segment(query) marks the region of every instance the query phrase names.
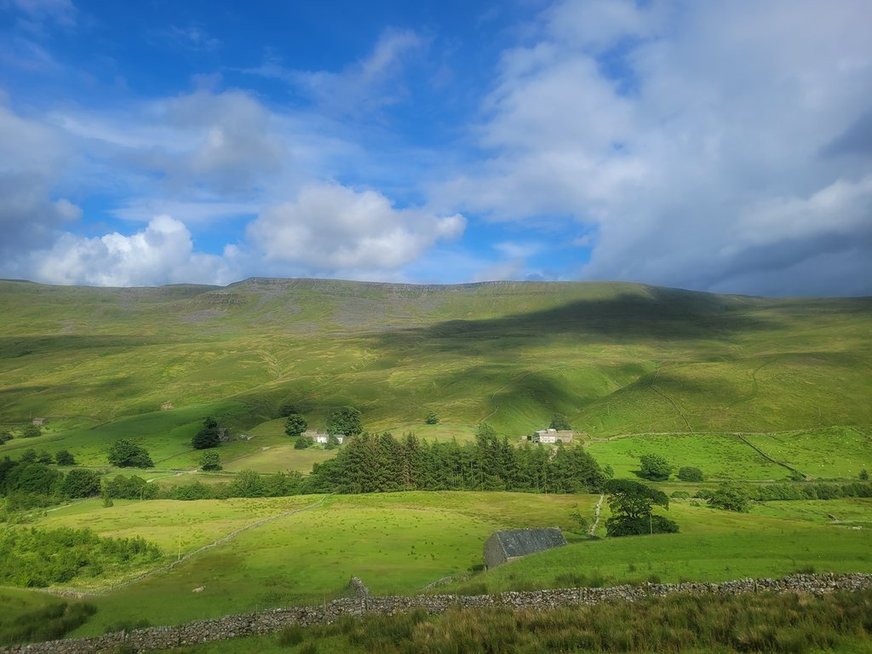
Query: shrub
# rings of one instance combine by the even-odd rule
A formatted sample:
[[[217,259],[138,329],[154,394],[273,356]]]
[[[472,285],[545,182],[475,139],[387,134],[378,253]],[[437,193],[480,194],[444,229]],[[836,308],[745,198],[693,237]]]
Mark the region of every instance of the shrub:
[[[30,462],[23,457],[21,461],[7,472],[4,483],[5,491],[10,494],[17,493],[47,496],[55,495],[63,481],[63,473],[42,463]]]
[[[859,479],[863,481],[868,481],[869,479],[869,474],[868,469],[864,468],[860,471],[859,475]]]
[[[133,566],[150,563],[160,558],[161,554],[157,547],[141,538],[103,538],[86,529],[63,528],[48,530],[30,528],[26,529],[10,529],[0,533],[0,551],[5,552],[0,562],[0,582],[25,587],[42,587],[55,583],[65,583],[82,576],[98,577],[106,573],[115,573],[128,570]]]
[[[260,475],[250,469],[237,474],[234,480],[230,485],[229,489],[231,497],[261,497],[266,496],[266,490],[265,485]]]
[[[750,500],[748,493],[743,489],[733,484],[721,484],[716,490],[710,493],[707,499],[710,506],[720,509],[738,512],[747,512]]]
[[[169,497],[172,499],[188,501],[193,500],[209,499],[212,495],[208,486],[199,482],[190,483],[172,487],[168,492]]]
[[[639,476],[646,479],[654,481],[663,481],[668,479],[672,471],[672,466],[669,465],[665,458],[654,454],[640,456],[640,467]]]
[[[429,412],[425,419],[425,423],[430,425],[434,425],[439,423],[439,418],[435,412]]]
[[[67,466],[72,466],[76,464],[75,458],[69,451],[65,450],[59,450],[55,455],[55,460],[58,465]]]
[[[208,471],[221,470],[222,466],[220,462],[220,457],[218,453],[219,452],[209,451],[203,453],[200,463],[201,470]]]
[[[68,473],[61,484],[60,491],[62,496],[72,498],[81,498],[99,495],[101,491],[100,480],[100,476],[93,471],[80,469],[74,469]]]
[[[13,439],[13,437],[11,433],[7,431],[3,431],[1,432],[0,433],[0,445],[4,444],[9,441]]]
[[[40,427],[36,425],[30,424],[24,427],[22,431],[22,436],[25,438],[32,438],[37,437],[42,435],[42,431]]]
[[[616,516],[608,519],[606,523],[607,536],[613,537],[665,533],[677,533],[679,529],[677,523],[662,516],[652,514],[647,517]]]
[[[120,439],[111,446],[107,457],[110,464],[120,467],[127,467],[148,468],[153,467],[154,464],[146,449],[127,439]]]
[[[314,440],[309,437],[301,436],[296,439],[294,444],[294,448],[298,450],[306,449],[314,445]]]
[[[134,475],[127,477],[121,475],[117,475],[112,479],[104,482],[103,492],[105,496],[112,498],[127,499],[152,499],[156,497],[159,489],[156,485],[147,483],[143,478]]]
[[[571,430],[572,428],[565,415],[558,413],[554,413],[549,428],[559,430]]]
[[[704,476],[702,472],[699,468],[686,466],[679,469],[677,476],[679,480],[690,482],[700,482],[704,480]]]

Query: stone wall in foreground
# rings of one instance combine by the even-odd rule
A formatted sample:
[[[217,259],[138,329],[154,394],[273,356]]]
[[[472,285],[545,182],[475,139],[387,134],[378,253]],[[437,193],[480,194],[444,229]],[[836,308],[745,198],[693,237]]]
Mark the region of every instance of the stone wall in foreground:
[[[192,645],[244,636],[274,633],[292,624],[307,625],[332,622],[344,616],[357,616],[374,613],[391,614],[420,609],[435,614],[454,608],[478,608],[495,607],[544,609],[574,605],[590,605],[610,600],[633,601],[649,597],[659,597],[682,592],[727,595],[754,592],[798,592],[818,595],[839,591],[853,591],[872,588],[872,574],[844,574],[796,575],[779,579],[738,580],[716,584],[703,583],[655,584],[601,588],[577,588],[505,593],[471,596],[445,594],[405,596],[370,596],[359,579],[350,583],[356,597],[339,599],[316,606],[293,607],[199,621],[168,627],[154,627],[90,638],[63,640],[0,648],[0,654],[88,654],[117,651],[121,646],[140,652]]]

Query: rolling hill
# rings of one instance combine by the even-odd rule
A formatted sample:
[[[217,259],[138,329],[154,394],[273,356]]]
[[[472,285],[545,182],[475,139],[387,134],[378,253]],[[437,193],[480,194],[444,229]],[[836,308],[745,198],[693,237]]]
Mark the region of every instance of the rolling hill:
[[[37,416],[49,419],[46,434],[32,443],[79,445],[87,459],[120,435],[149,438],[165,457],[181,451],[204,415],[217,414],[234,427],[246,430],[272,418],[284,401],[299,404],[316,427],[335,406],[354,405],[363,411],[365,428],[415,431],[427,437],[423,417],[431,410],[440,415],[439,436],[467,435],[481,420],[514,437],[546,424],[555,411],[566,414],[574,426],[595,438],[647,432],[767,432],[849,426],[863,430],[872,423],[872,299],[772,299],[717,295],[620,283],[487,283],[452,286],[422,286],[317,280],[251,279],[224,287],[177,285],[154,288],[94,288],[47,286],[28,282],[0,281],[0,426],[15,427]],[[18,438],[4,447],[9,452],[28,443]],[[160,411],[166,401],[175,408]]]

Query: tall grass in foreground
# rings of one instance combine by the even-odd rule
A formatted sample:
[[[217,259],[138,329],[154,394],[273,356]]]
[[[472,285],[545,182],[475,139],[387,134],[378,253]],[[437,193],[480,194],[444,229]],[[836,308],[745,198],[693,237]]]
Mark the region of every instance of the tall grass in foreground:
[[[579,652],[783,652],[799,654],[848,646],[872,649],[872,591],[817,597],[800,594],[764,594],[729,597],[709,595],[677,595],[661,599],[652,598],[635,603],[616,602],[587,607],[572,607],[542,611],[498,609],[476,610],[454,610],[440,616],[429,616],[422,610],[396,616],[369,616],[362,619],[345,618],[334,624],[304,629],[292,627],[278,637],[279,646],[292,647],[304,642],[312,649],[322,639],[345,638],[349,651],[378,652],[384,654],[423,654]]]
[[[59,602],[12,617],[0,614],[0,645],[56,639],[61,637],[84,623],[97,611],[92,604]]]

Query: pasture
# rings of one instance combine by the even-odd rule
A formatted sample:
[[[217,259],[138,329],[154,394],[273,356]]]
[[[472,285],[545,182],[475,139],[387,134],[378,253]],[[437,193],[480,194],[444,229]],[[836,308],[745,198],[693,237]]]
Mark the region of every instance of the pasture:
[[[313,280],[250,280],[224,287],[180,286],[146,289],[95,289],[0,281],[0,429],[14,433],[0,453],[17,459],[27,449],[71,452],[80,464],[114,476],[105,455],[112,442],[127,437],[147,447],[156,465],[149,471],[127,470],[163,485],[223,481],[239,470],[306,472],[335,453],[322,449],[294,450],[279,416],[283,403],[298,405],[312,429],[323,430],[331,411],[348,405],[361,409],[364,430],[414,433],[425,440],[469,440],[483,421],[514,443],[549,423],[554,413],[564,413],[594,457],[621,477],[633,478],[641,454],[662,454],[674,467],[699,466],[710,482],[784,480],[793,468],[813,479],[856,479],[861,468],[872,469],[872,340],[872,299],[789,299],[722,296],[629,284],[585,283],[501,283],[438,287]],[[591,518],[598,496],[460,492],[416,492],[378,495],[177,501],[86,500],[34,515],[35,527],[89,527],[102,536],[143,536],[162,546],[161,569],[182,556],[180,564],[136,580],[102,579],[91,590],[99,612],[77,632],[88,635],[129,620],[171,623],[292,603],[318,602],[341,593],[350,575],[360,576],[374,593],[415,593],[442,579],[446,588],[468,592],[561,585],[780,575],[803,569],[872,571],[870,500],[757,503],[747,515],[718,512],[685,500],[673,502],[669,514],[682,528],[678,534],[620,539],[587,539],[569,516],[574,509]],[[568,530],[570,545],[478,575],[483,542],[495,529],[555,525]],[[224,472],[196,473],[202,454],[189,443],[207,415],[247,438],[219,446]],[[13,613],[47,596],[29,591],[4,591],[0,597]],[[22,428],[37,416],[48,419],[42,435],[23,439]],[[423,424],[430,411],[439,415],[439,425]],[[693,489],[670,480],[661,489]],[[213,548],[196,550],[236,533]]]
[[[100,465],[107,442],[121,436],[148,441],[160,466],[185,469],[197,464],[187,442],[205,416],[214,415],[239,433],[277,418],[278,407],[287,401],[299,405],[313,427],[322,428],[331,410],[348,404],[361,408],[367,430],[415,431],[428,438],[468,438],[480,421],[487,421],[513,440],[547,424],[554,412],[564,413],[575,427],[596,437],[653,432],[777,432],[843,425],[867,429],[872,423],[870,365],[872,361],[872,303],[867,299],[780,300],[711,295],[627,284],[587,283],[510,283],[431,287],[310,280],[249,280],[223,288],[191,286],[148,289],[97,289],[0,282],[2,333],[0,340],[0,427],[17,429],[35,416],[48,417],[47,434],[27,443],[10,442],[3,448],[11,453],[25,447],[73,449],[87,465]],[[264,438],[228,448],[228,460],[274,445]],[[440,425],[423,425],[429,411],[439,414]],[[173,409],[158,410],[167,401]]]
[[[776,502],[755,506],[748,515],[718,511],[684,501],[671,503],[669,516],[680,524],[681,533],[618,539],[590,540],[578,530],[569,514],[576,509],[592,520],[596,495],[549,495],[491,492],[416,492],[349,496],[277,498],[183,501],[119,501],[107,509],[94,499],[49,512],[37,521],[37,526],[87,526],[104,536],[142,535],[163,547],[166,563],[264,518],[280,516],[242,533],[226,543],[201,551],[173,568],[89,597],[99,612],[76,633],[98,634],[106,625],[145,618],[153,624],[171,623],[286,604],[315,603],[338,596],[351,576],[360,576],[377,595],[424,592],[431,583],[444,578],[439,591],[477,592],[607,583],[641,582],[656,577],[663,581],[695,580],[716,581],[749,576],[779,576],[800,570],[831,571],[872,571],[872,551],[867,532],[872,516],[872,501],[852,499],[817,502]],[[483,543],[498,528],[559,526],[567,530],[570,545],[470,576],[470,569],[481,563]],[[826,517],[828,512],[842,518],[836,522]],[[608,519],[608,507],[604,505],[602,520]]]

